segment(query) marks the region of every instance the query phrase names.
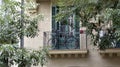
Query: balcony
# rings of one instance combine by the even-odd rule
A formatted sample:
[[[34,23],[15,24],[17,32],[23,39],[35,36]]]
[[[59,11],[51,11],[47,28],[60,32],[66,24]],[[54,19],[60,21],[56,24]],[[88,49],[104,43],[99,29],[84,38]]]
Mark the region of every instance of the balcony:
[[[114,39],[114,44],[112,40],[110,40],[112,44],[113,45],[111,45],[107,48],[103,50],[99,50],[100,55],[103,57],[120,57],[120,42],[119,41],[115,41]],[[117,39],[116,38],[116,40],[117,40]]]
[[[73,58],[86,57],[88,52],[87,47],[87,36],[85,31],[83,32],[79,33],[81,32],[73,32],[75,33],[69,32],[56,32],[58,33],[54,32],[56,33],[50,32],[44,32],[44,46],[49,46],[50,48],[49,53],[49,57],[52,58]]]

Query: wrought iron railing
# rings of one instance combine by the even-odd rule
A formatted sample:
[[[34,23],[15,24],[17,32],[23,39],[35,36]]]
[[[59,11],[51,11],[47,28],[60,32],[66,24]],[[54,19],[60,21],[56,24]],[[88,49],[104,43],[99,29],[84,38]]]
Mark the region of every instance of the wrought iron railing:
[[[87,49],[87,36],[85,32],[79,33],[81,32],[44,32],[44,46],[50,46],[52,50],[53,48],[53,50],[56,49],[54,50],[61,49]]]

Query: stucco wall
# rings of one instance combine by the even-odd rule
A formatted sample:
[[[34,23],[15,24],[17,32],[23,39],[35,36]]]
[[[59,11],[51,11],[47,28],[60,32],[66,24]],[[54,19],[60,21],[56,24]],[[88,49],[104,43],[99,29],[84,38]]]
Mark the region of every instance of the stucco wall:
[[[120,67],[120,58],[114,58],[116,57],[112,58],[102,58],[98,52],[96,48],[91,45],[90,44],[90,40],[88,40],[88,45],[90,46],[88,46],[90,53],[89,51],[89,56],[85,58],[70,58],[66,59],[68,58],[61,59],[63,58],[53,59],[49,59],[47,65],[47,67]],[[39,34],[39,36],[32,39],[30,38],[25,38],[25,47],[30,48],[37,49],[41,46],[43,46],[43,32],[46,31],[51,31],[51,25],[52,27],[51,22],[51,12],[52,14],[51,9],[51,3],[47,1],[48,2],[43,1],[45,2],[41,2],[39,8],[39,13],[43,15],[44,19],[43,21],[39,22],[39,31],[40,29]],[[81,40],[81,44],[84,44],[85,43],[84,40]],[[41,66],[36,66],[39,67]]]
[[[43,46],[43,32],[46,31],[51,31],[51,25],[52,27],[51,22],[51,2],[49,1],[42,1],[44,2],[40,2],[39,5],[38,13],[42,15],[43,16],[43,20],[41,21],[39,21],[39,26],[38,24],[39,28],[39,33],[38,31],[39,35],[37,37],[33,38],[26,38],[25,36],[25,47],[30,48],[37,49],[41,46]]]
[[[120,67],[120,57],[103,57],[98,53],[100,52],[96,49],[97,48],[91,45],[90,44],[90,39],[88,40],[89,42],[88,41],[89,44],[88,45],[89,53],[87,57],[83,58],[62,58],[52,59],[54,58],[50,59],[49,60],[47,66],[48,67]]]

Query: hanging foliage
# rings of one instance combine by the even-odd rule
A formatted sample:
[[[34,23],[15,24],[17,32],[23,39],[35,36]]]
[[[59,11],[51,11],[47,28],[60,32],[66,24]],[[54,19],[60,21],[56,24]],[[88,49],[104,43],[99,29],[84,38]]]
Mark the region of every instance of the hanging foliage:
[[[56,14],[57,20],[61,21],[62,19],[63,18],[69,15],[73,12],[76,12],[77,18],[78,21],[82,23],[82,27],[83,26],[87,28],[87,33],[92,36],[91,37],[93,41],[92,41],[94,45],[99,45],[97,46],[101,49],[105,49],[109,47],[110,48],[115,47],[115,43],[114,46],[112,46],[113,44],[111,43],[115,41],[117,43],[114,38],[120,39],[119,36],[120,38],[120,36],[115,35],[118,34],[117,31],[120,31],[119,26],[120,26],[119,22],[120,24],[120,0],[72,0],[68,1],[64,0],[65,1],[57,0],[55,3],[54,1],[55,5],[61,6],[65,6],[62,9],[63,12],[59,12],[57,16]],[[106,28],[106,32],[106,36],[105,34],[102,40],[99,35],[100,34],[100,30],[104,28]],[[113,36],[110,36],[108,35],[112,33],[107,33],[108,29],[111,31],[114,29],[116,29],[112,35]],[[94,34],[93,31],[93,29],[96,33],[97,31],[97,34]],[[69,11],[68,8],[68,6],[72,6],[73,7],[69,7],[70,9]],[[106,27],[109,23],[109,27],[107,29]],[[90,21],[93,20],[92,22]]]

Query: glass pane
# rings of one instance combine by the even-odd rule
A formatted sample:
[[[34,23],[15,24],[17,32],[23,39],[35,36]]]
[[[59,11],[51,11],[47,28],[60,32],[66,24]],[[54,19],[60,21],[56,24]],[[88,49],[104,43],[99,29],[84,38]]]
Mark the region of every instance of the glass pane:
[[[56,27],[52,27],[52,30],[58,31],[53,33],[56,33],[56,36],[55,34],[52,42],[56,42],[54,43],[53,43],[55,47],[55,49],[75,49],[79,48],[78,44],[79,46],[79,40],[80,42],[78,35],[79,37],[79,33],[75,33],[80,31],[78,30],[77,32],[76,29],[77,27],[78,27],[79,29],[79,24],[75,24],[77,23],[75,21],[75,17],[74,13],[62,21],[60,22],[55,22],[54,20],[53,26],[57,26]],[[57,9],[59,9],[57,6],[55,9],[54,7],[54,12],[58,12],[59,10]],[[76,25],[78,25],[78,26],[76,27]]]

